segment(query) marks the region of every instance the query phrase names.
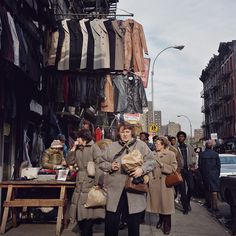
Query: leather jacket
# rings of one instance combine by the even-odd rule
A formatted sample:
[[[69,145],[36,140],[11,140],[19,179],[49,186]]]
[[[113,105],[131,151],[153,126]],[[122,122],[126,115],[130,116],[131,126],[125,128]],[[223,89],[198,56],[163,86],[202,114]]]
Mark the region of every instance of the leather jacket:
[[[143,113],[143,107],[147,107],[147,100],[146,95],[142,81],[140,77],[136,75],[132,74],[131,76],[117,75],[112,76],[115,87],[115,110],[116,112],[129,113]]]

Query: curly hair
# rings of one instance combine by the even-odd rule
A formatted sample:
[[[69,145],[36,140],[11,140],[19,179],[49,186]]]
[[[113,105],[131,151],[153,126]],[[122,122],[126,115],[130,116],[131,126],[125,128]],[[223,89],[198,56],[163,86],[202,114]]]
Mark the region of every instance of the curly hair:
[[[167,138],[165,137],[158,137],[156,140],[156,141],[159,140],[161,144],[162,145],[163,145],[165,149],[169,146],[169,142]]]
[[[118,131],[117,136],[120,140],[120,136],[119,133],[122,128],[124,129],[128,129],[131,130],[132,136],[133,137],[137,136],[136,135],[135,133],[135,129],[134,125],[131,124],[127,122],[124,122],[120,123],[117,127],[117,133]]]

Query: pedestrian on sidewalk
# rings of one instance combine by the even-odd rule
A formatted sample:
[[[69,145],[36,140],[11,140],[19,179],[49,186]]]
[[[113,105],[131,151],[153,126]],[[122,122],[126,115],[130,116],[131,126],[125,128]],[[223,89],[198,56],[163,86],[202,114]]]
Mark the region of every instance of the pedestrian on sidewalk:
[[[72,197],[72,200],[70,210],[70,217],[73,222],[77,212],[77,218],[81,236],[93,236],[93,219],[104,219],[105,215],[105,207],[91,207],[87,208],[84,206],[86,201],[88,197],[88,193],[91,188],[95,186],[99,186],[100,177],[102,173],[98,166],[99,161],[102,154],[100,149],[97,144],[93,142],[91,133],[89,129],[80,129],[77,135],[77,139],[74,143],[74,145],[68,154],[67,161],[69,165],[77,164],[79,168],[76,179],[76,187]],[[87,167],[89,162],[94,162],[95,166],[95,176],[89,176]]]
[[[149,183],[149,191],[147,197],[147,205],[146,212],[157,213],[159,214],[159,220],[157,223],[156,227],[160,229],[163,225],[163,230],[164,234],[168,235],[171,230],[171,214],[175,213],[174,198],[174,187],[166,187],[165,180],[167,175],[171,173],[177,169],[177,161],[174,152],[168,149],[169,143],[166,137],[161,137],[156,140],[155,144],[156,150],[154,159],[156,160],[157,164],[156,168],[149,174],[150,178]]]
[[[194,149],[190,144],[186,144],[185,141],[187,137],[186,133],[180,130],[177,134],[177,139],[178,141],[177,148],[180,154],[181,160],[181,174],[184,181],[179,185],[179,189],[181,196],[181,201],[183,209],[183,214],[188,214],[189,211],[191,211],[191,207],[190,203],[191,199],[194,189],[194,182],[193,177],[192,170],[194,170],[196,165],[196,152],[195,154]],[[186,185],[187,187],[187,192],[186,189]]]
[[[150,149],[152,151],[154,151],[154,145],[153,144],[149,142],[149,134],[146,132],[141,132],[139,136],[140,138],[140,140],[144,141]]]
[[[220,171],[221,165],[219,155],[216,151],[213,150],[213,144],[212,140],[207,140],[205,146],[206,148],[204,152],[200,153],[199,154],[198,166],[201,173],[205,191],[205,197],[206,203],[205,201],[206,206],[210,209],[210,208],[214,211],[218,211],[217,196],[218,193],[220,188]]]
[[[128,232],[129,236],[140,236],[140,220],[142,212],[146,209],[146,193],[133,193],[126,191],[125,186],[127,174],[121,167],[121,158],[134,149],[139,150],[144,160],[144,162],[142,166],[136,168],[134,172],[130,174],[135,178],[145,175],[154,169],[156,163],[153,158],[153,153],[143,141],[136,139],[135,134],[134,126],[126,122],[119,124],[117,131],[119,140],[109,145],[104,155],[101,159],[100,168],[109,174],[107,184],[107,201],[105,221],[105,236],[118,236],[119,226],[121,214],[124,213],[124,208],[127,212]]]

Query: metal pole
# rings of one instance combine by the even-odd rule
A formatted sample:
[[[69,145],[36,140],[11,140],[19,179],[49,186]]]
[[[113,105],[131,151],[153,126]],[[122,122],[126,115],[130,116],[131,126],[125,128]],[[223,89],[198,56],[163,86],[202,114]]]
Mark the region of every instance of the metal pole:
[[[152,118],[153,124],[155,120],[154,117],[154,69],[155,63],[160,54],[165,51],[171,48],[181,50],[185,47],[182,45],[178,46],[170,46],[165,48],[158,53],[154,59],[152,66],[151,75],[152,86],[151,90],[152,96],[152,106],[153,120]]]
[[[176,117],[181,117],[181,116],[186,118],[188,120],[190,127],[190,137],[192,140],[192,125],[191,121],[188,116],[184,115],[179,115]]]

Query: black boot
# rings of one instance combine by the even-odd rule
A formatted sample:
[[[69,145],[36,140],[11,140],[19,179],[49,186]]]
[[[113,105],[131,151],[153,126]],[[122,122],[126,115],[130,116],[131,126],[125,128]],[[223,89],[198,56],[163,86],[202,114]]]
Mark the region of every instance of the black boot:
[[[163,221],[163,215],[159,214],[159,221],[157,223],[156,228],[159,229],[162,227]]]
[[[164,217],[163,224],[164,228],[163,226],[163,232],[165,235],[169,235],[171,230],[171,215],[165,215]]]

